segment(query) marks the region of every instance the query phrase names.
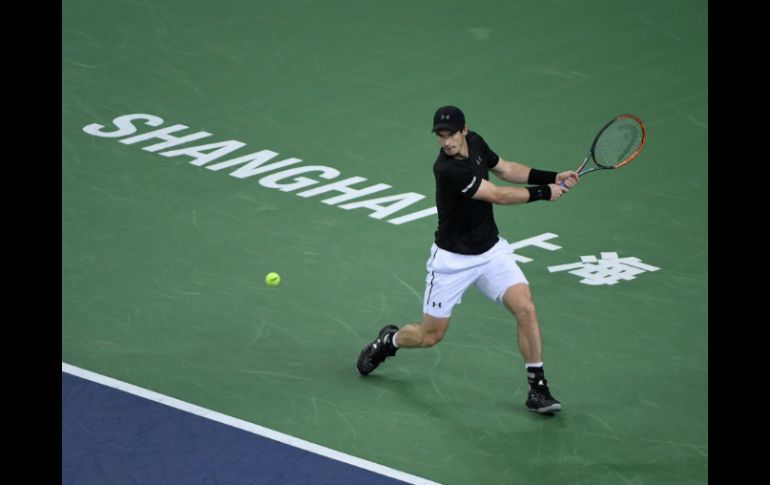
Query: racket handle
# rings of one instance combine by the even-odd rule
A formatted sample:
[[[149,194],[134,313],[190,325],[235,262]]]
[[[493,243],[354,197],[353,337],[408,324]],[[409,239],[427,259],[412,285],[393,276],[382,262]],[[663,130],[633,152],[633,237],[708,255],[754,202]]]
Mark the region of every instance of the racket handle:
[[[566,185],[563,179],[560,183],[560,185],[562,188],[566,188]]]

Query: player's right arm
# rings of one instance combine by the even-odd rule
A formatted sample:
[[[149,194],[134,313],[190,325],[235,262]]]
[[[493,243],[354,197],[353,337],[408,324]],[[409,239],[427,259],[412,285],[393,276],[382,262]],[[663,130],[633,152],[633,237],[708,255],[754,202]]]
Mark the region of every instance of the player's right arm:
[[[508,205],[521,204],[529,202],[532,193],[528,188],[508,186],[498,186],[486,180],[482,179],[480,185],[472,198],[500,205]],[[548,200],[553,201],[561,197],[562,193],[567,191],[557,184],[549,184],[550,192],[550,196]]]

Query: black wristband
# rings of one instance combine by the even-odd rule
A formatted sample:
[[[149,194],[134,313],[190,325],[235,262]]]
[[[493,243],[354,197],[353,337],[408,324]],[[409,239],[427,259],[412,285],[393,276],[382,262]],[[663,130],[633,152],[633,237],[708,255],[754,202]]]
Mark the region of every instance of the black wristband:
[[[539,185],[547,184],[556,183],[557,172],[545,171],[539,170],[532,167],[528,176],[528,184]]]
[[[538,200],[550,200],[551,194],[551,190],[550,186],[546,185],[542,185],[538,186],[534,186],[526,187],[529,192],[529,198],[528,203]]]

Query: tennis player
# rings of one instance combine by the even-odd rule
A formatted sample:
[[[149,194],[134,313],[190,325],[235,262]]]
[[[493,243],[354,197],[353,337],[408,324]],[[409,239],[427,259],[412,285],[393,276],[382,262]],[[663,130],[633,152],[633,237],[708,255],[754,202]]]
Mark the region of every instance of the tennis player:
[[[357,362],[357,369],[364,376],[376,369],[387,357],[394,356],[399,348],[431,347],[440,342],[447,330],[454,306],[460,303],[463,295],[472,284],[491,300],[504,305],[514,316],[517,323],[518,345],[525,362],[529,388],[525,408],[540,413],[552,413],[561,410],[561,403],[551,395],[544,373],[541,333],[528,282],[515,260],[506,240],[500,237],[493,215],[493,205],[516,205],[542,200],[555,201],[579,182],[578,172],[568,171],[559,173],[534,169],[520,163],[503,160],[487,144],[479,134],[468,130],[463,112],[455,106],[443,106],[435,112],[432,130],[436,135],[441,148],[433,167],[436,184],[436,203],[438,214],[438,226],[428,260],[422,322],[409,324],[400,329],[394,325],[383,326],[376,338],[363,348]],[[489,171],[504,181],[531,185],[527,187],[499,186],[489,182]]]

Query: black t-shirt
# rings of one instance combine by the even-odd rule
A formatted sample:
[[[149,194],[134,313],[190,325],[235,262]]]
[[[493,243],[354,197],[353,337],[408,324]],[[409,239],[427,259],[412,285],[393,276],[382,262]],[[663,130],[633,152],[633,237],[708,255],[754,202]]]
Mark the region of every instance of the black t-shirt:
[[[481,179],[489,180],[489,169],[497,165],[500,156],[493,152],[481,136],[470,130],[466,137],[469,155],[468,159],[456,159],[449,156],[441,149],[433,168],[436,184],[436,203],[438,214],[438,229],[435,234],[435,242],[438,247],[454,253],[465,254],[480,254],[490,249],[498,240],[498,230],[493,217],[492,203],[471,199],[481,185]]]

